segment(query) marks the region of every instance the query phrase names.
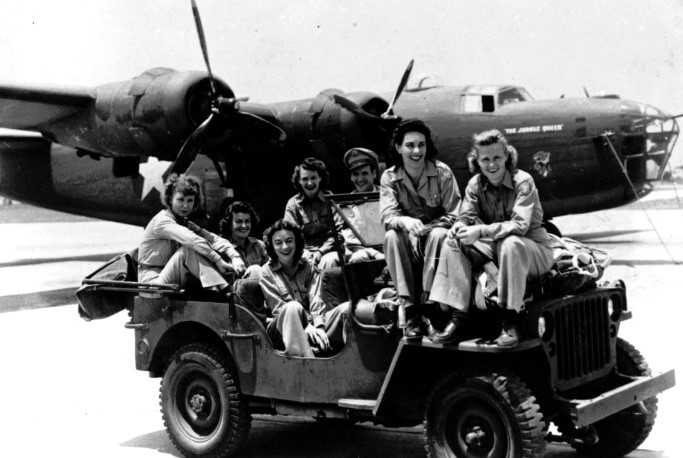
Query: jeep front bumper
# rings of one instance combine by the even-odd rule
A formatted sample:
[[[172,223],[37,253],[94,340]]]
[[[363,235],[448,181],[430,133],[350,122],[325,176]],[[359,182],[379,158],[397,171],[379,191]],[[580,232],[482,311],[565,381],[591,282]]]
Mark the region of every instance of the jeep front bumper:
[[[650,376],[632,377],[633,381],[591,399],[571,401],[571,415],[574,423],[578,428],[587,426],[622,410],[656,395],[661,392],[673,387],[675,383],[675,374],[673,369],[666,372]]]

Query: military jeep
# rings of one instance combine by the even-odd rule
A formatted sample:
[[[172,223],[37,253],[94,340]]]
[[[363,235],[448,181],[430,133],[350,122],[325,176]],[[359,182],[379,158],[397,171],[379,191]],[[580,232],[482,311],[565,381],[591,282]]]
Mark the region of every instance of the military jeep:
[[[483,335],[457,344],[435,344],[427,338],[406,341],[392,316],[381,315],[363,299],[381,287],[382,261],[361,262],[325,272],[326,301],[331,305],[348,298],[348,309],[344,316],[345,344],[339,351],[313,358],[287,357],[273,346],[264,327],[265,310],[257,281],[237,281],[232,299],[208,296],[206,292],[179,289],[176,285],[152,285],[135,282],[134,257],[125,254],[85,279],[78,296],[81,316],[86,319],[102,318],[125,308],[132,317],[125,327],[134,330],[136,368],[161,379],[160,396],[163,421],[174,445],[187,457],[225,457],[235,455],[248,436],[252,414],[292,415],[373,423],[393,427],[423,425],[426,454],[432,457],[541,457],[548,441],[565,441],[584,454],[602,457],[623,456],[638,447],[652,430],[657,410],[657,394],[675,385],[674,370],[654,375],[637,349],[617,335],[622,322],[631,317],[623,283],[595,287],[583,293],[535,301],[524,316],[522,340],[516,348],[500,348]],[[337,211],[348,216],[347,223],[354,224],[353,215],[376,204],[376,195],[340,195],[331,200]]]

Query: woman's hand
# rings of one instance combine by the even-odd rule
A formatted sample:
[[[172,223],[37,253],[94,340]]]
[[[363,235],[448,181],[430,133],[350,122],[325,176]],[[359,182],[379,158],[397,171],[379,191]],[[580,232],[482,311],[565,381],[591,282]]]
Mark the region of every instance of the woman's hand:
[[[319,250],[317,250],[305,249],[303,253],[303,257],[309,259],[314,266],[317,266],[320,261],[322,257],[322,255]]]
[[[234,257],[231,259],[231,263],[232,267],[239,276],[243,275],[247,268],[246,264],[244,262],[241,258],[242,257]]]
[[[467,245],[471,245],[478,240],[481,236],[481,230],[480,226],[466,226],[460,228],[455,235],[455,238],[459,240],[461,244]]]
[[[448,235],[447,233],[448,238],[456,238],[456,233],[457,235],[458,231],[467,226],[466,225],[466,224],[462,222],[459,221],[454,223],[452,227],[448,230]]]
[[[234,271],[235,270],[232,265],[221,258],[215,265],[218,271],[224,276]]]
[[[425,227],[421,220],[416,218],[408,217],[403,217],[402,222],[403,228],[412,236],[418,238],[424,233]]]
[[[186,227],[192,231],[196,233],[198,233],[201,229],[201,227],[192,221],[191,220],[187,220],[186,223]]]
[[[318,347],[324,351],[329,351],[331,348],[328,337],[324,330],[325,329],[315,327],[310,323],[305,329],[309,342],[313,345]]]

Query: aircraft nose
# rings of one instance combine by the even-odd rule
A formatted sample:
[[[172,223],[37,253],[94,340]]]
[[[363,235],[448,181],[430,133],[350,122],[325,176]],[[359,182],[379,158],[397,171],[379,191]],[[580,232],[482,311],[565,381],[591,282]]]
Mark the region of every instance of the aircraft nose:
[[[671,155],[679,133],[679,127],[675,118],[667,113],[651,105],[634,102],[623,101],[621,106],[622,126],[622,133],[631,136],[642,136],[645,142],[643,150],[645,159],[653,165],[648,172],[648,179],[660,180],[663,176],[665,167]]]

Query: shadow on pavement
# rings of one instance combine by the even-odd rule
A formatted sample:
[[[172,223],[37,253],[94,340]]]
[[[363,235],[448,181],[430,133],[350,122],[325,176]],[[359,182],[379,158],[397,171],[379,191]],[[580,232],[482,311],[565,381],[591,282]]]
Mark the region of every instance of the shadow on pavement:
[[[425,457],[421,427],[407,428],[387,428],[366,423],[354,425],[341,421],[316,422],[312,419],[283,417],[279,416],[273,417],[257,415],[253,420],[251,430],[239,456],[254,458],[278,457],[317,458],[321,457],[338,458],[368,458]],[[124,447],[142,448],[155,450],[161,454],[177,457],[183,457],[181,453],[175,448],[164,429],[133,438],[120,445]],[[565,444],[548,444],[544,458],[574,458],[578,456],[575,451]],[[628,455],[629,458],[671,458],[662,452],[638,450]]]
[[[22,259],[6,262],[0,262],[0,268],[5,267],[13,267],[31,265],[76,261],[99,261],[104,263],[112,258],[121,254],[120,251],[116,253],[110,253],[89,255],[73,256],[42,258],[34,258]]]
[[[330,421],[318,422],[311,419],[291,417],[256,415],[252,422],[252,428],[238,456],[253,458],[279,457],[316,458],[320,457],[339,458],[368,458],[421,457],[427,456],[423,444],[422,427],[404,428],[387,428],[364,423],[355,425],[342,421]],[[133,438],[121,444],[120,446],[150,449],[169,456],[183,457],[174,446],[164,429]],[[544,458],[575,458],[579,455],[566,444],[548,444]],[[637,450],[628,455],[629,458],[672,458],[661,452],[642,450]]]

